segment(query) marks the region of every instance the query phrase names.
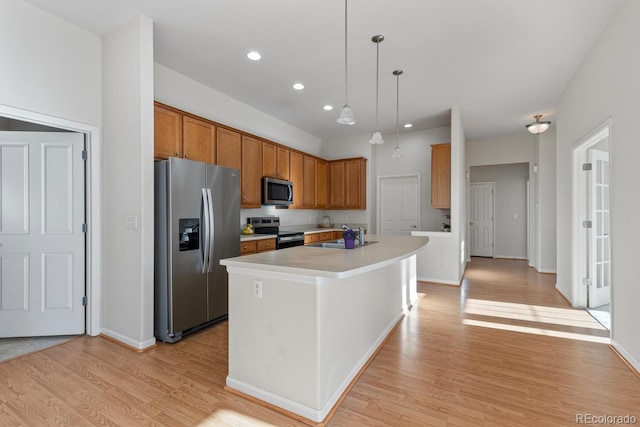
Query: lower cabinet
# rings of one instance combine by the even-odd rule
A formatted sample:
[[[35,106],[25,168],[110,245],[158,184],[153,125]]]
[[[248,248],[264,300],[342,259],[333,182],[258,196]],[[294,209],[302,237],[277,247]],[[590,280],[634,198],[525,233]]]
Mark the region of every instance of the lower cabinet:
[[[276,239],[275,238],[271,239],[266,239],[246,241],[241,242],[240,248],[241,252],[241,255],[246,255],[264,252],[274,250],[276,249]]]
[[[325,231],[327,232],[322,232],[307,234],[305,234],[305,239],[304,241],[305,245],[310,244],[329,241],[335,240],[342,237],[342,231]],[[340,237],[335,237],[336,233],[338,233]]]

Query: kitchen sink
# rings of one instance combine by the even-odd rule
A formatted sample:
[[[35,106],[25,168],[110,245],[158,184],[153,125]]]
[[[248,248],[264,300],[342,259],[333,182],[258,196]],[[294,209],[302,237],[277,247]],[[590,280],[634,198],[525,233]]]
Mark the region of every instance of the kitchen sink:
[[[331,248],[336,248],[345,249],[344,239],[340,239],[335,241],[315,243],[307,245],[306,246],[314,247]],[[355,241],[354,249],[376,243],[379,241],[365,241],[364,245],[360,245],[358,241]]]

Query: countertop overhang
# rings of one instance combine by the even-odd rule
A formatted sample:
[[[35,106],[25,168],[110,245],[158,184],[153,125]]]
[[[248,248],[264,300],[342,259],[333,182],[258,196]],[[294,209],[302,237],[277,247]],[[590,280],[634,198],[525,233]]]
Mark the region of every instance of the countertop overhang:
[[[221,264],[226,266],[229,272],[240,270],[250,270],[329,278],[347,278],[391,264],[421,251],[429,241],[428,237],[421,236],[367,235],[367,241],[374,241],[379,242],[361,247],[357,246],[353,249],[326,248],[306,246],[301,246],[280,250],[239,257],[229,258],[221,260]]]

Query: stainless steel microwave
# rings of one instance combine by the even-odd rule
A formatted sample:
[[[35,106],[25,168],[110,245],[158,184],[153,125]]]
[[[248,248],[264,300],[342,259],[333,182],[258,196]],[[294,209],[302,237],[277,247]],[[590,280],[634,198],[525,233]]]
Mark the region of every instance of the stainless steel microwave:
[[[267,177],[263,177],[262,200],[263,205],[282,205],[287,206],[293,204],[293,183],[290,181]]]

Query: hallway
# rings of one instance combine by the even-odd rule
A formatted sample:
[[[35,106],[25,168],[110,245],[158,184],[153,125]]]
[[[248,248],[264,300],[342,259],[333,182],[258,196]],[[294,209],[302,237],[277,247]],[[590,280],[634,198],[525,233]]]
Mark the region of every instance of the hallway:
[[[578,326],[549,323],[546,307],[563,310],[560,318],[575,321],[570,315],[585,311],[572,309],[554,288],[555,275],[538,274],[523,261],[473,258],[461,288],[455,286],[419,283],[419,302],[404,319],[348,393],[330,421],[328,426],[493,426],[574,425],[579,414],[640,416],[640,380],[606,344],[464,324],[465,320],[548,329],[601,338],[604,333],[577,318]],[[158,343],[158,347],[140,355],[105,339],[84,337],[0,364],[0,418],[10,425],[178,425],[297,426],[302,424],[269,409],[226,392],[223,387],[227,371],[227,322],[197,333],[176,344]],[[516,319],[469,312],[469,301],[507,303],[534,307],[535,320]]]

